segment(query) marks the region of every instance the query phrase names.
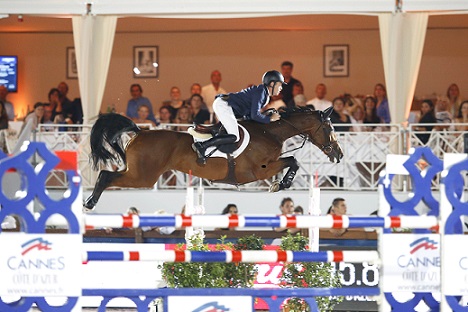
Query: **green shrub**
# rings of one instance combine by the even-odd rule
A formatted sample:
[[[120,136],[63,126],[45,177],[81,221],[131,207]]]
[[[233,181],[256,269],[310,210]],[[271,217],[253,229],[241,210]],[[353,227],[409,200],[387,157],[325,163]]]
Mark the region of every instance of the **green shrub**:
[[[290,288],[316,288],[341,287],[340,277],[338,272],[335,271],[330,263],[316,262],[306,262],[302,263],[285,263],[283,273],[280,279],[280,283],[281,287]],[[308,251],[308,239],[298,233],[294,236],[289,233],[282,238],[281,247],[282,250],[300,251]],[[342,301],[343,297],[316,297],[317,304],[320,311],[331,311],[335,305]],[[290,298],[287,303],[290,312],[297,312],[310,311],[310,307],[306,304],[304,300],[300,298]]]

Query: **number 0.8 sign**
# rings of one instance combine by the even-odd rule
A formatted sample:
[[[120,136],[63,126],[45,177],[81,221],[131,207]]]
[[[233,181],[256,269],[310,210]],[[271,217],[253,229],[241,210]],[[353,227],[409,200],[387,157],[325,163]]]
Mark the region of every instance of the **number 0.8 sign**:
[[[378,265],[374,264],[368,264],[367,262],[359,263],[351,263],[341,262],[339,263],[333,263],[335,270],[341,271],[341,282],[343,286],[352,287],[361,287],[365,286],[372,287],[377,286],[379,282],[379,270]]]

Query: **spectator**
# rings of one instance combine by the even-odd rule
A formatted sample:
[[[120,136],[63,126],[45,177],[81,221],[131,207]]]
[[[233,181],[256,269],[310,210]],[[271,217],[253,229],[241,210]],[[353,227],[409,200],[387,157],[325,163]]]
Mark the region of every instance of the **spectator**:
[[[376,107],[377,101],[375,98],[371,96],[367,96],[364,101],[364,109],[365,115],[363,123],[366,124],[376,124],[380,123],[380,119],[377,115]],[[372,131],[377,128],[375,127],[377,126],[369,126],[371,127],[367,127],[367,131]]]
[[[28,114],[25,119],[21,129],[20,133],[23,131],[27,124],[31,124],[31,128],[32,130],[36,130],[38,126],[41,122],[44,114],[44,104],[40,102],[37,102],[34,106],[34,111]]]
[[[295,207],[294,210],[294,214],[299,215],[304,215],[304,209],[300,206],[299,205]]]
[[[380,122],[383,123],[389,124],[391,121],[389,107],[387,97],[386,89],[384,85],[380,83],[379,83],[375,85],[374,92],[374,96],[377,101],[376,106],[376,111],[377,115],[380,119]]]
[[[226,214],[233,215],[237,215],[238,213],[238,209],[236,205],[231,203],[224,208],[221,214],[224,215],[228,215]],[[214,230],[235,230],[235,228],[217,228]]]
[[[301,82],[298,81],[294,83],[294,84],[292,87],[292,99],[285,103],[288,108],[291,108],[299,106],[305,106],[306,102],[306,101],[303,103],[298,103],[296,102],[296,98],[299,94],[300,95],[305,98],[304,94],[304,90],[303,86]]]
[[[284,78],[285,82],[285,84],[279,96],[280,96],[279,99],[282,99],[285,104],[289,106],[289,102],[293,101],[294,95],[301,94],[301,93],[294,94],[293,90],[295,85],[298,84],[302,87],[302,86],[301,82],[293,77],[292,78],[293,67],[293,63],[289,61],[284,61],[281,65],[281,72]],[[302,94],[303,92],[303,87],[302,89]]]
[[[327,213],[331,215],[342,216],[347,214],[347,206],[344,198],[335,198],[332,203],[332,205],[329,209]],[[335,236],[339,237],[340,236],[341,236],[347,232],[347,229],[330,229],[329,231]]]
[[[55,123],[62,123],[64,120],[62,113],[62,104],[60,101],[60,91],[56,88],[51,88],[48,94],[48,97],[49,105],[52,111],[52,118],[51,118],[54,122]]]
[[[189,126],[186,125],[188,124],[192,124],[193,122],[190,108],[186,106],[183,106],[177,110],[177,114],[176,116],[175,123],[179,124],[183,124],[183,126],[177,126],[176,132],[177,131],[187,131]]]
[[[50,125],[48,126],[42,126],[41,129],[42,131],[49,132],[55,131],[56,128],[52,126],[49,126],[54,124],[54,122],[52,119],[53,111],[52,113],[52,108],[49,106],[45,106],[44,109],[44,113],[43,118],[41,122],[41,124],[46,125]]]
[[[227,93],[220,85],[222,78],[221,74],[219,70],[214,70],[211,74],[211,83],[202,87],[202,91],[201,94],[203,99],[204,99],[208,109],[211,115],[213,115],[213,103],[215,99],[215,96],[219,94],[223,94]]]
[[[460,104],[458,111],[457,118],[455,118],[455,123],[460,124],[465,124],[463,125],[456,125],[455,128],[458,131],[468,131],[468,101],[465,101]]]
[[[9,118],[3,102],[1,100],[0,102],[0,130],[7,129],[8,129],[9,123]]]
[[[172,234],[176,229],[175,227],[169,226],[164,226],[162,227],[142,227],[142,230],[145,231],[150,231],[150,230],[158,232],[159,234],[168,235]],[[159,210],[155,212],[155,215],[167,215],[167,213],[163,210]]]
[[[337,124],[351,124],[351,122],[350,118],[346,113],[345,115],[344,108],[345,106],[344,99],[340,97],[338,97],[333,100],[333,111],[330,117],[330,119],[332,122],[334,126],[336,132],[347,132],[350,130],[350,126],[337,126]]]
[[[60,82],[58,86],[57,85],[57,90],[59,91],[58,95],[58,99],[60,102],[62,110],[63,119],[64,123],[70,124],[74,124],[73,118],[75,114],[74,111],[75,109],[72,102],[67,96],[69,88],[67,84],[64,82]]]
[[[0,102],[3,102],[4,106],[8,116],[9,121],[13,121],[15,118],[14,108],[13,104],[9,101],[8,102],[7,97],[9,92],[6,86],[4,85],[0,85]]]
[[[129,100],[127,105],[126,116],[131,119],[132,118],[138,118],[138,109],[142,104],[147,105],[150,111],[149,114],[148,119],[152,121],[156,124],[156,120],[154,116],[152,105],[148,98],[142,96],[143,90],[139,84],[132,84],[130,88],[132,99]]]
[[[173,130],[175,130],[176,129],[172,126],[168,126],[167,124],[173,123],[173,121],[171,117],[171,113],[168,107],[166,106],[162,106],[159,110],[159,125],[162,125],[164,129]]]
[[[191,108],[192,118],[194,123],[198,124],[202,124],[209,123],[210,119],[210,114],[208,110],[203,108],[202,109],[203,99],[200,94],[193,94],[189,101],[189,107]]]
[[[459,110],[462,100],[461,101],[460,91],[458,85],[454,83],[452,83],[448,88],[446,94],[447,97],[449,101],[448,107],[448,111],[453,115],[451,116],[456,116]]]
[[[151,124],[152,127],[154,127],[157,125],[151,120],[149,120],[149,112],[150,110],[148,106],[144,104],[139,107],[137,112],[138,116],[137,118],[132,118],[133,121],[138,124]]]
[[[420,113],[421,117],[418,122],[420,124],[433,124],[438,123],[435,116],[434,105],[432,101],[428,99],[422,101],[420,108]],[[434,126],[430,125],[418,125],[414,130],[419,131],[428,132],[426,133],[415,134],[419,139],[424,146],[428,141],[430,137],[430,133]]]
[[[319,110],[323,111],[329,107],[332,106],[332,102],[329,101],[325,99],[325,97],[327,93],[327,89],[325,85],[326,84],[320,83],[316,86],[315,93],[316,93],[316,97],[311,100],[307,102],[307,105],[311,105],[313,106],[315,110]]]
[[[184,105],[190,105],[190,101],[192,97],[192,96],[196,94],[201,95],[202,89],[201,85],[198,83],[193,83],[190,90],[190,97],[184,101]],[[202,108],[207,109],[207,107],[205,103],[203,101],[202,106]]]
[[[364,122],[365,112],[363,106],[359,104],[354,104],[350,109],[350,117],[351,123],[355,126],[352,126],[351,131],[358,132],[366,131],[362,125]]]
[[[447,130],[451,127],[450,125],[453,121],[453,115],[448,111],[449,107],[449,101],[447,97],[445,96],[441,96],[437,99],[436,106],[436,111],[435,116],[438,124],[439,123],[444,124],[446,125],[436,126],[436,130]]]
[[[139,215],[140,213],[139,209],[135,207],[129,207],[127,210],[126,215]],[[103,228],[107,234],[108,232],[108,234],[113,232],[113,228],[105,227]],[[125,230],[127,229],[125,228],[124,228]]]
[[[175,86],[171,88],[170,93],[170,100],[167,100],[162,103],[164,107],[165,106],[169,107],[169,108],[171,112],[172,119],[175,119],[177,114],[178,109],[183,106],[184,102],[181,98],[181,94],[180,89],[176,86]]]
[[[293,215],[294,213],[294,202],[291,197],[287,197],[282,199],[280,206],[280,210],[282,215]],[[272,229],[275,231],[278,232],[287,232],[289,229],[289,232],[293,234],[298,232],[301,230],[299,229],[290,229],[278,227]]]

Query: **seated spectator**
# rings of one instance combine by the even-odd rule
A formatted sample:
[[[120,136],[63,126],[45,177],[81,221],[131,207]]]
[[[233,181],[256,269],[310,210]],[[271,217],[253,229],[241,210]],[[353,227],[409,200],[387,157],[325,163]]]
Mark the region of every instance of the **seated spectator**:
[[[13,103],[7,100],[7,97],[9,92],[6,86],[4,85],[0,85],[0,102],[4,102],[3,103],[9,119],[9,121],[14,121],[15,117],[14,108]]]
[[[52,113],[52,108],[49,106],[45,106],[44,109],[44,114],[42,119],[41,124],[46,125],[50,125],[48,126],[43,126],[40,128],[42,131],[49,132],[55,131],[57,128],[51,125],[55,124],[54,123],[52,119],[53,111]]]
[[[439,123],[444,124],[446,125],[436,126],[436,130],[448,130],[452,127],[450,125],[453,121],[453,116],[448,110],[449,101],[447,97],[446,96],[442,96],[437,99],[436,106],[436,111],[435,116],[438,124]]]
[[[305,104],[307,101],[303,104],[300,105],[296,103],[295,98],[298,95],[304,95],[304,88],[301,82],[299,81],[298,81],[294,83],[292,87],[292,99],[287,102],[286,105],[289,108],[293,108],[297,106],[305,106]],[[282,92],[283,94],[284,92],[284,88]]]
[[[339,216],[346,215],[347,211],[347,206],[344,198],[335,198],[332,203],[332,205],[329,209],[327,213],[327,214]],[[347,232],[347,229],[330,229],[329,231],[335,236],[339,237],[340,236],[341,236]]]
[[[238,213],[238,209],[236,205],[231,203],[224,208],[221,214],[224,215],[228,215],[226,214],[233,215],[237,215]],[[235,228],[217,228],[214,230],[235,230]]]
[[[150,110],[148,106],[144,104],[142,104],[138,109],[137,114],[138,112],[138,117],[136,118],[132,118],[133,121],[138,124],[151,124],[152,127],[155,127],[156,125],[153,121],[148,118]]]
[[[347,132],[350,130],[350,126],[336,126],[339,124],[351,124],[351,122],[350,118],[344,111],[344,106],[345,104],[343,98],[339,97],[338,97],[333,100],[332,105],[333,103],[333,111],[331,115],[330,114],[330,119],[334,126],[336,132]]]
[[[23,125],[22,125],[20,133],[22,133],[27,124],[31,124],[31,130],[36,130],[38,126],[41,122],[44,114],[44,104],[40,102],[39,102],[34,105],[34,111],[28,114],[25,119]]]
[[[365,114],[363,106],[359,104],[356,104],[351,107],[349,111],[350,113],[350,117],[351,123],[355,125],[351,127],[351,131],[356,132],[361,132],[366,130],[363,126]]]
[[[193,83],[190,90],[190,97],[184,101],[184,105],[190,105],[190,101],[192,97],[192,96],[196,94],[201,95],[202,86],[198,83]],[[202,108],[207,109],[206,103],[203,102],[201,106]]]
[[[315,94],[316,92],[316,97],[313,99],[308,101],[306,105],[312,105],[316,111],[317,110],[323,111],[329,107],[332,106],[332,102],[329,101],[325,99],[325,97],[327,93],[327,89],[325,85],[326,84],[320,83],[316,86]]]
[[[433,124],[437,122],[435,115],[434,109],[434,105],[432,101],[428,99],[422,101],[420,108],[420,113],[421,119],[417,122],[420,124]],[[419,125],[413,129],[417,131],[422,131],[428,133],[420,133],[415,135],[420,139],[421,143],[425,145],[428,141],[430,137],[430,133],[434,126],[430,125],[424,126],[426,125]]]
[[[193,94],[189,101],[189,106],[191,109],[193,122],[197,124],[204,124],[209,123],[210,119],[210,114],[208,110],[202,108],[203,98],[198,94]]]
[[[454,83],[452,83],[448,88],[446,94],[447,97],[449,102],[448,105],[448,111],[453,115],[451,116],[456,116],[459,110],[460,104],[461,106],[462,99],[458,85]]]
[[[457,117],[455,119],[455,123],[460,124],[465,124],[463,125],[456,125],[455,128],[458,131],[468,131],[468,101],[465,101],[460,104],[458,111]]]
[[[364,101],[364,110],[365,114],[363,122],[365,124],[376,124],[380,123],[380,119],[377,115],[376,106],[377,102],[375,98],[371,96],[367,96]],[[376,126],[370,126],[366,128],[366,131],[372,131],[376,130]]]
[[[291,197],[287,197],[282,199],[280,206],[280,210],[282,215],[293,215],[294,213],[294,202]],[[277,227],[272,229],[277,232],[288,232],[288,231],[293,234],[298,232],[301,230],[297,228],[292,229]]]
[[[192,124],[193,122],[190,108],[185,106],[183,106],[177,110],[177,113],[175,121],[176,124],[183,124],[183,126],[177,126],[176,131],[187,131],[189,127],[188,125]]]
[[[126,113],[126,116],[131,119],[134,118],[138,118],[138,110],[139,106],[144,105],[148,106],[150,111],[149,114],[148,119],[152,121],[156,124],[156,120],[154,116],[152,105],[148,98],[142,96],[143,90],[139,84],[131,84],[130,90],[132,98],[128,101]]]
[[[4,129],[8,129],[9,123],[9,118],[4,104],[1,100],[0,102],[0,130]]]
[[[307,100],[304,94],[297,94],[299,95],[295,95],[293,101],[294,99],[294,105],[297,107],[303,107],[307,106]]]
[[[179,109],[183,106],[184,102],[181,98],[181,93],[179,88],[175,86],[171,88],[170,93],[170,99],[165,101],[163,101],[162,106],[164,106],[168,107],[171,112],[171,115],[172,119],[176,119],[178,109]]]
[[[376,113],[379,118],[381,123],[384,123],[389,124],[391,121],[390,113],[389,108],[387,96],[386,89],[384,85],[380,83],[379,83],[375,85],[374,92],[374,96],[377,102],[376,103]]]
[[[52,115],[51,119],[56,123],[63,123],[65,119],[63,116],[62,111],[62,104],[60,101],[59,96],[60,98],[60,93],[58,89],[57,88],[53,88],[48,92],[48,97],[49,105],[52,111]]]
[[[304,209],[300,206],[296,206],[294,209],[294,214],[299,215],[304,215]]]
[[[169,108],[166,106],[162,106],[159,110],[159,115],[158,124],[164,124],[173,123],[173,121],[171,117],[171,113]]]

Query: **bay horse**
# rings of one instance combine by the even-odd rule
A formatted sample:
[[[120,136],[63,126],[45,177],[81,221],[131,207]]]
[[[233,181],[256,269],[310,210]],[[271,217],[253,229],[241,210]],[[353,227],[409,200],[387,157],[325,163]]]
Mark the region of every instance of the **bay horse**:
[[[190,134],[168,130],[142,130],[132,121],[126,117],[113,113],[101,115],[92,128],[90,137],[92,166],[96,171],[101,164],[121,160],[126,166],[125,170],[118,171],[101,170],[92,193],[83,205],[88,210],[93,209],[105,188],[112,186],[121,187],[152,188],[162,174],[169,170],[176,170],[187,173],[191,171],[193,175],[216,182],[238,185],[269,178],[287,168],[289,169],[281,181],[275,181],[269,191],[279,191],[290,187],[299,167],[294,156],[281,157],[283,142],[292,136],[299,135],[316,145],[333,162],[339,162],[343,155],[342,149],[338,143],[329,117],[332,111],[332,107],[322,111],[317,111],[307,107],[287,109],[280,112],[281,120],[267,124],[263,124],[247,120],[238,122],[250,133],[250,141],[245,150],[235,159],[218,157],[208,158],[206,165],[197,164],[197,155],[192,149],[193,138]],[[134,132],[133,138],[124,146],[121,137],[125,132]]]

